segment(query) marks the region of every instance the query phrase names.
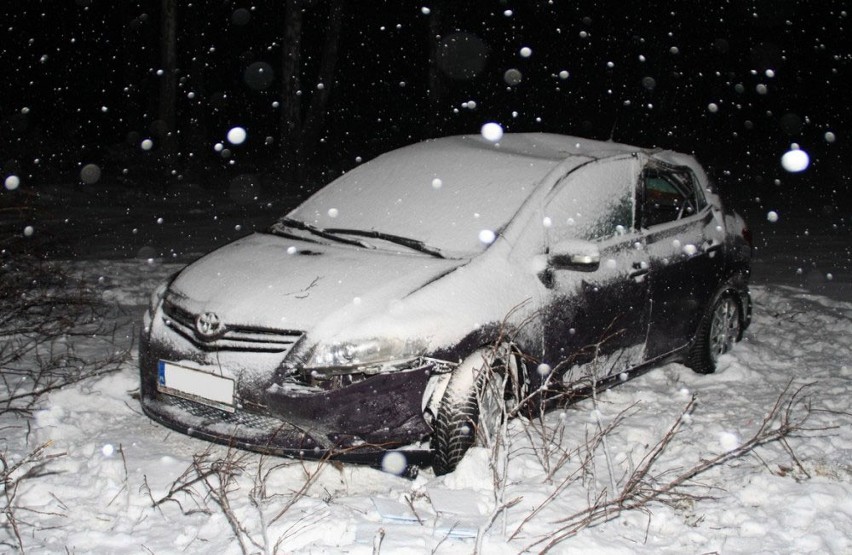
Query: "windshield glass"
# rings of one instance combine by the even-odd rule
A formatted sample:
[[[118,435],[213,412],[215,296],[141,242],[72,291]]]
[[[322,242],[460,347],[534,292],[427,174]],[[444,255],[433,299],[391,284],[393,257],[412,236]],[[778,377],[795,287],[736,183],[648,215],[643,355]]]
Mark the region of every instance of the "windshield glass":
[[[506,225],[533,191],[536,184],[565,156],[533,144],[501,146],[471,137],[457,137],[450,140],[422,143],[388,153],[342,176],[317,193],[286,217],[323,229],[373,231],[417,241],[448,256],[470,256],[483,251]]]

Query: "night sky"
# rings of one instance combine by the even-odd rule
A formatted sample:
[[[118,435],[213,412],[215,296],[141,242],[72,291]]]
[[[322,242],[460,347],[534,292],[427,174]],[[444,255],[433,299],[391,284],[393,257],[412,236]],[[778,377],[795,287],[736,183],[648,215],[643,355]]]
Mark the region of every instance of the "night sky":
[[[658,2],[631,3],[567,1],[410,2],[345,1],[337,64],[330,95],[320,143],[306,146],[310,178],[338,173],[387,150],[429,137],[477,132],[485,122],[496,121],[508,131],[546,131],[693,152],[710,170],[724,194],[735,202],[767,208],[802,208],[847,218],[850,211],[850,103],[847,83],[852,72],[852,43],[848,36],[850,2],[836,0],[800,1]],[[161,1],[68,0],[61,2],[21,2],[3,10],[0,46],[4,83],[0,89],[0,160],[4,177],[14,174],[32,185],[60,181],[79,182],[83,165],[97,164],[103,184],[120,177],[131,186],[146,187],[155,179],[164,187],[187,174],[190,159],[196,164],[191,177],[214,187],[218,175],[277,172],[282,94],[280,79],[285,2],[209,1],[179,2],[177,22],[177,157],[163,164],[159,156],[162,128],[159,118]],[[304,7],[302,101],[308,103],[317,90],[317,72],[327,25],[326,3],[312,2]],[[428,103],[430,22],[439,12],[441,99],[433,109]],[[810,167],[796,174],[783,170],[779,159],[795,142],[810,155]],[[234,125],[246,128],[249,137],[226,158],[214,149]],[[139,145],[149,137],[155,146],[147,152]]]

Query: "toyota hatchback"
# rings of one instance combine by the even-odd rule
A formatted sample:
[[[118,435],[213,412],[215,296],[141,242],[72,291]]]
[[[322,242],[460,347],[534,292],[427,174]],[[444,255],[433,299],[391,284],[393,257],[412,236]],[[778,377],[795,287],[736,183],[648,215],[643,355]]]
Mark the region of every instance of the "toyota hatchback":
[[[606,387],[663,362],[680,361],[699,373],[709,373],[749,325],[751,305],[748,289],[751,248],[749,232],[740,216],[724,209],[700,165],[689,155],[551,134],[506,134],[496,143],[477,136],[457,136],[427,141],[387,153],[341,176],[268,228],[222,247],[180,271],[154,293],[144,319],[140,356],[142,407],[148,416],[183,433],[264,453],[307,458],[331,458],[377,464],[388,451],[401,451],[410,466],[432,464],[437,473],[451,472],[467,450],[509,415],[563,404],[592,389]]]

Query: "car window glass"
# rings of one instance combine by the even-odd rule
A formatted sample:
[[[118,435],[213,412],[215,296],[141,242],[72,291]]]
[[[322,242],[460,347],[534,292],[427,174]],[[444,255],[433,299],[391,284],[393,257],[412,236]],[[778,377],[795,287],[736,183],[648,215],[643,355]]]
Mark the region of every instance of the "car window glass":
[[[568,239],[600,240],[630,231],[634,225],[634,202],[638,162],[631,158],[620,160],[608,160],[590,163],[572,172],[559,183],[546,206],[545,212],[549,243],[553,244]]]
[[[648,227],[674,221],[694,215],[706,205],[706,200],[702,192],[697,189],[695,180],[690,172],[657,168],[648,168],[643,172],[644,198],[642,205],[642,226]]]

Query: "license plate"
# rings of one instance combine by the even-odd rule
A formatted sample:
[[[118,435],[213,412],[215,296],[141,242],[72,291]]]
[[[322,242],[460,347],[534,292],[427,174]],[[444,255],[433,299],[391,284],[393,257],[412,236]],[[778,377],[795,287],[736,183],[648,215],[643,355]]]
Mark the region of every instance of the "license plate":
[[[158,366],[158,391],[210,406],[228,412],[234,412],[235,398],[235,385],[232,379],[225,378],[209,373],[161,360]]]

